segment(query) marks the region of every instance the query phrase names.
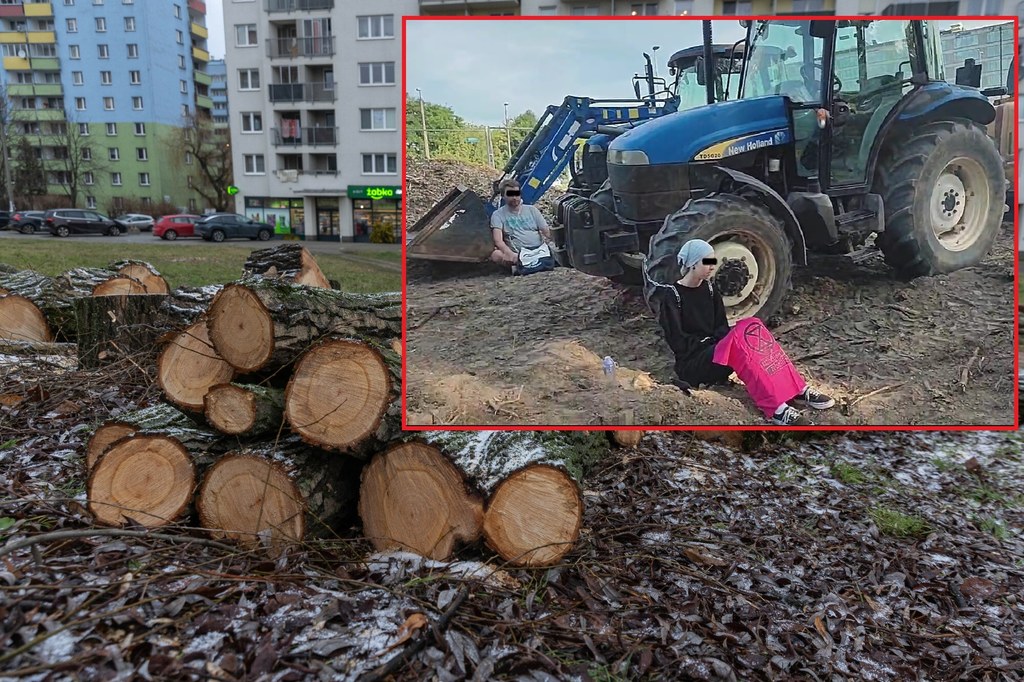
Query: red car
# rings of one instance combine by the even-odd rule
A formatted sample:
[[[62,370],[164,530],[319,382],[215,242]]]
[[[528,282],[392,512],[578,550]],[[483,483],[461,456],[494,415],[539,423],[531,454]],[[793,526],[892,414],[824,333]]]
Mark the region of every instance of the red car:
[[[196,236],[194,232],[194,226],[196,222],[202,219],[202,216],[190,214],[175,214],[161,217],[154,225],[153,230],[153,236],[172,241],[180,237],[191,237]]]

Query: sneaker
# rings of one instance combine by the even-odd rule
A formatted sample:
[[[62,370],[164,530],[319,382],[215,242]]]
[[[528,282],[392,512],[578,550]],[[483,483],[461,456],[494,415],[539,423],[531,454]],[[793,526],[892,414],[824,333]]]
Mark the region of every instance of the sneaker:
[[[798,426],[811,425],[811,422],[798,410],[788,405],[784,405],[781,409],[774,414],[770,420],[773,424],[785,426]]]
[[[803,393],[793,398],[792,402],[806,406],[815,409],[822,410],[830,408],[835,405],[835,400],[831,397],[807,387]]]

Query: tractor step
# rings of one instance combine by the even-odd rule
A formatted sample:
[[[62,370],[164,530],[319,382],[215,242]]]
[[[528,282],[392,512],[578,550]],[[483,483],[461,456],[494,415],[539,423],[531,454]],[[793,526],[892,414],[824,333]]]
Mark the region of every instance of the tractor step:
[[[877,212],[870,210],[855,210],[836,216],[835,221],[838,226],[845,226],[850,224],[877,217]]]

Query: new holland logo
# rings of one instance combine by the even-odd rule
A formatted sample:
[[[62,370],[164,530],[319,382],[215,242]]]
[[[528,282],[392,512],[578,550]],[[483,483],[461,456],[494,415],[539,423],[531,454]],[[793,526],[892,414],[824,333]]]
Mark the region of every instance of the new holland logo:
[[[695,156],[696,161],[716,160],[740,154],[775,145],[783,144],[789,141],[789,132],[785,129],[754,134],[717,143],[706,148]]]

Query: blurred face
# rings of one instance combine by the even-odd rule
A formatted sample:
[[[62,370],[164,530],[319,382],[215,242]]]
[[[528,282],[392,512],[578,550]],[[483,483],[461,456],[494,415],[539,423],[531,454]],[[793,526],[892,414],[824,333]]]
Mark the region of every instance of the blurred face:
[[[716,271],[718,263],[716,257],[713,256],[705,258],[694,267],[694,277],[700,280],[708,280],[712,279]],[[680,270],[683,275],[686,273],[685,268]]]
[[[521,189],[518,187],[507,187],[504,192],[504,198],[505,204],[512,208],[517,208],[522,204]]]

